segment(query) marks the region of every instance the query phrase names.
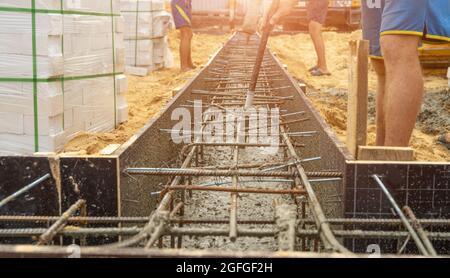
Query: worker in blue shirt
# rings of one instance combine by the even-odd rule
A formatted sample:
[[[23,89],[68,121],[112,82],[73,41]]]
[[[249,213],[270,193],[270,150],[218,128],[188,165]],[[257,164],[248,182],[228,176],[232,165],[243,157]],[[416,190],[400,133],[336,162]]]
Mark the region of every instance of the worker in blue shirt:
[[[192,27],[192,4],[191,0],[171,0],[171,8],[174,21],[176,29],[180,31],[180,66],[182,73],[196,68],[192,60],[191,51],[193,34]]]
[[[423,40],[438,42],[450,42],[450,0],[362,0],[362,16],[363,38],[370,41],[370,48],[371,60],[378,77],[377,108],[377,136],[376,143],[380,146],[405,147],[409,145],[419,112],[423,101],[424,85],[418,50],[418,47]],[[280,6],[271,20],[272,25],[291,11],[287,8]]]

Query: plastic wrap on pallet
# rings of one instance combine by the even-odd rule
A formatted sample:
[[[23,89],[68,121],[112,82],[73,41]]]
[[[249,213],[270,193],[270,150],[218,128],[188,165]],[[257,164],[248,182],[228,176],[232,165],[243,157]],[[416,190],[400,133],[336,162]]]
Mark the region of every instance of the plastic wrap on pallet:
[[[78,0],[34,0],[30,1],[0,0],[0,154],[31,154],[35,152],[53,152],[61,150],[66,142],[82,131],[97,132],[111,130],[119,123],[127,119],[122,115],[127,108],[124,94],[127,90],[126,77],[122,74],[124,70],[125,48],[123,40],[124,22],[120,15],[119,0],[106,1]]]
[[[121,11],[123,15],[125,23],[125,29],[124,33],[125,41],[125,59],[127,67],[140,68],[145,69],[146,72],[172,66],[173,62],[172,56],[170,52],[166,38],[171,24],[171,17],[169,13],[164,10],[164,0],[121,0]],[[161,57],[154,52],[161,53],[166,53],[166,55]],[[132,69],[129,73],[140,72]],[[160,45],[161,39],[164,43],[164,45]]]

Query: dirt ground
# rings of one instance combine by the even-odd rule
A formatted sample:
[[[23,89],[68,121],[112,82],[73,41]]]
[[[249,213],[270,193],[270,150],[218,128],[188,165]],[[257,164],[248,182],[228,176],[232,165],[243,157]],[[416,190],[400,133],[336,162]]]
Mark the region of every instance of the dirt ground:
[[[311,77],[306,70],[315,64],[315,56],[312,43],[307,34],[302,33],[294,35],[281,35],[271,38],[270,45],[271,49],[286,66],[294,77],[307,83],[313,90],[308,95],[314,104],[333,128],[341,140],[345,140],[346,118],[346,91],[348,87],[348,68],[347,64],[348,50],[348,41],[352,39],[358,39],[362,36],[360,32],[346,33],[330,32],[323,33],[328,47],[327,57],[332,75],[328,77]],[[84,155],[91,155],[96,154],[110,144],[123,144],[152,118],[157,114],[171,97],[172,90],[182,85],[201,69],[185,73],[180,73],[177,66],[173,69],[167,69],[155,72],[146,77],[129,76],[129,90],[127,98],[130,108],[128,121],[111,132],[97,134],[83,133],[71,140],[64,149],[65,153]],[[450,161],[450,153],[447,149],[436,143],[436,137],[442,130],[450,130],[450,98],[445,71],[435,71],[426,71],[426,85],[427,95],[423,111],[420,115],[417,128],[413,135],[412,145],[416,151],[416,159],[424,161]],[[198,66],[205,64],[209,58],[227,39],[230,35],[214,35],[201,33],[195,35],[193,42],[193,59]],[[370,112],[369,143],[373,144],[375,139],[374,110],[373,92],[371,93]],[[170,45],[177,65],[179,60],[178,49],[178,35],[174,30],[170,35]],[[374,91],[376,87],[375,73],[371,71],[369,81],[370,91]]]
[[[323,33],[326,42],[328,65],[332,75],[321,77],[312,77],[307,70],[316,64],[316,59],[313,45],[308,34],[283,35],[272,37],[270,41],[270,47],[282,62],[287,65],[290,73],[299,80],[303,80],[312,89],[308,96],[315,106],[333,128],[341,140],[345,142],[346,130],[346,94],[348,87],[348,41],[361,38],[361,31],[350,33],[341,33],[331,31]],[[421,114],[419,115],[417,127],[413,134],[412,145],[416,152],[416,159],[422,161],[450,161],[450,151],[436,142],[436,136],[445,131],[450,131],[450,93],[448,89],[448,82],[446,76],[446,70],[425,70],[425,87],[427,92],[424,105]],[[375,109],[374,92],[376,88],[376,74],[371,70],[369,74],[369,90],[371,91],[369,123],[369,144],[373,145],[375,141]]]

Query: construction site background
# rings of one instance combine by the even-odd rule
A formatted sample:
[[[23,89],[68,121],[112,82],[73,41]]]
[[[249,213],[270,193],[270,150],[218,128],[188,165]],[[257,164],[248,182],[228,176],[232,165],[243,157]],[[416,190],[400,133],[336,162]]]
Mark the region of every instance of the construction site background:
[[[156,71],[145,77],[129,76],[129,90],[126,97],[130,107],[129,120],[112,132],[100,133],[83,133],[72,140],[65,146],[64,152],[71,154],[97,154],[104,148],[111,144],[123,144],[148,122],[150,118],[155,117],[172,96],[172,92],[184,84],[187,80],[195,75],[208,60],[210,56],[226,42],[232,31],[229,24],[230,14],[226,12],[229,7],[235,7],[237,18],[245,11],[247,1],[213,0],[193,0],[194,26],[196,33],[193,40],[193,59],[199,67],[194,71],[186,73],[179,73],[177,68]],[[303,31],[288,32],[278,29],[270,41],[270,47],[281,61],[288,66],[289,72],[301,82],[305,82],[311,89],[308,95],[327,122],[334,130],[340,139],[345,143],[346,129],[346,92],[348,88],[348,41],[361,38],[361,31],[342,30],[335,27],[328,27],[324,34],[328,57],[333,75],[319,78],[311,77],[307,70],[316,62],[312,43],[307,33]],[[413,135],[412,144],[415,151],[417,160],[428,161],[450,161],[450,151],[435,141],[437,136],[441,131],[450,130],[450,97],[448,93],[448,80],[446,76],[447,71],[443,63],[446,59],[450,60],[450,45],[425,45],[419,49],[423,60],[438,61],[438,63],[429,63],[435,68],[425,70],[426,99],[423,112],[419,118],[418,126]],[[373,144],[375,139],[374,108],[374,92],[376,88],[375,74],[372,69],[369,73],[369,88],[371,92],[369,127],[369,144]],[[179,63],[178,47],[179,43],[179,35],[174,29],[169,36],[170,47],[174,54],[175,65]],[[351,1],[351,4],[343,7],[359,8],[360,1]],[[211,16],[214,21],[208,21]],[[216,19],[219,25],[214,25]],[[337,1],[342,3],[350,1]],[[208,13],[198,11],[209,11]]]
[[[172,96],[172,92],[201,70],[201,65],[205,64],[211,55],[220,48],[231,34],[218,31],[219,27],[211,27],[207,33],[202,32],[194,34],[193,45],[193,60],[199,67],[194,71],[180,74],[177,68],[160,70],[152,73],[146,77],[137,77],[129,76],[129,90],[126,98],[130,107],[129,120],[113,132],[96,134],[90,133],[84,133],[74,139],[66,145],[65,152],[83,154],[96,154],[110,144],[121,144],[125,142],[147,123],[150,118],[155,117]],[[308,75],[307,70],[314,62],[315,56],[312,43],[306,33],[288,34],[283,34],[272,37],[270,41],[270,48],[282,62],[287,65],[290,73],[301,82],[308,84],[311,88],[309,96],[328,123],[332,126],[342,141],[345,139],[346,107],[346,91],[348,87],[348,41],[361,37],[360,31],[350,32],[326,31],[324,35],[326,43],[329,47],[327,56],[330,60],[332,75],[328,77],[315,78]],[[435,139],[439,130],[450,129],[450,96],[448,92],[448,82],[446,78],[446,70],[440,69],[426,70],[425,83],[428,101],[424,111],[422,122],[414,132],[412,143],[418,160],[429,161],[450,161],[450,152],[443,146],[437,143]],[[175,64],[179,63],[178,45],[179,39],[177,31],[171,31],[169,37],[170,46],[174,54]],[[373,122],[374,108],[374,101],[372,92],[370,111],[372,118],[369,129],[369,143],[373,143],[375,131]],[[369,76],[369,90],[374,93],[376,83],[375,74],[371,69]]]

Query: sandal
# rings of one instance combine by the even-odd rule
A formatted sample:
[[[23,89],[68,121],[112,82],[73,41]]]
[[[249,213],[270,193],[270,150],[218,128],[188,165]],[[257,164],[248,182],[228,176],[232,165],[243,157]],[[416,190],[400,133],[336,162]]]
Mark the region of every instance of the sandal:
[[[438,142],[445,146],[446,147],[450,150],[450,142],[447,141],[446,136],[447,135],[442,135],[438,138]]]
[[[321,70],[317,68],[318,69],[313,70],[310,72],[312,76],[317,76],[315,77],[324,76],[329,76],[332,74],[330,73],[325,73],[321,71]]]
[[[308,72],[311,72],[317,70],[318,68],[319,67],[315,66],[313,67],[309,69],[308,68]]]

